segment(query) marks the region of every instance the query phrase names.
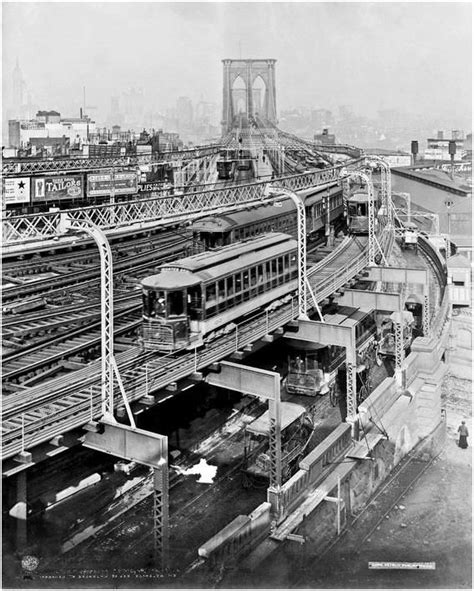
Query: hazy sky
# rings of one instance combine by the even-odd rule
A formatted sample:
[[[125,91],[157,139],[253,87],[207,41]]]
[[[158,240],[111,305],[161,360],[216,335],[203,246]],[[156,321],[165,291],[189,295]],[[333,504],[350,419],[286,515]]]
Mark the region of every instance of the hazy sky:
[[[177,96],[184,95],[196,100],[202,99],[222,104],[222,58],[276,58],[277,110],[300,105],[332,108],[342,104],[353,105],[357,112],[371,115],[381,108],[396,108],[403,111],[430,112],[435,116],[454,112],[469,123],[471,114],[471,77],[472,9],[470,3],[337,3],[158,3],[99,3],[30,3],[3,3],[3,74],[4,94],[17,58],[35,102],[45,108],[59,108],[63,114],[71,114],[82,102],[82,85],[87,87],[87,103],[98,106],[103,116],[108,112],[111,96],[133,87],[143,87],[149,105],[159,110],[175,103]]]

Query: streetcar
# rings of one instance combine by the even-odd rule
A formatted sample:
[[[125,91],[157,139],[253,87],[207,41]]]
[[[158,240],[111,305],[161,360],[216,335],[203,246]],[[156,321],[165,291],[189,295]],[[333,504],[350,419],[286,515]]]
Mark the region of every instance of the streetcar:
[[[382,317],[378,330],[378,342],[377,353],[379,357],[395,357],[396,352],[395,347],[395,328],[394,315],[393,314]],[[405,351],[410,348],[413,338],[414,317],[412,313],[408,311],[402,311],[402,337],[403,347]]]
[[[411,222],[405,222],[403,225],[401,245],[401,249],[413,249],[416,253],[418,249],[418,227],[415,223]]]
[[[204,252],[172,262],[161,265],[158,273],[145,278],[141,282],[143,302],[142,345],[144,349],[165,352],[175,352],[179,350],[200,346],[218,336],[234,329],[233,321],[273,302],[292,295],[297,290],[297,242],[291,236],[281,233],[270,233],[239,243],[230,245],[214,251]]]
[[[348,198],[347,203],[347,207],[348,229],[351,234],[368,234],[369,230],[369,194],[365,191],[358,191]],[[377,227],[377,217],[378,204],[377,200],[374,200],[374,218],[375,230]]]
[[[191,230],[193,234],[193,241],[207,249],[221,246],[264,233],[274,231],[288,233],[296,237],[297,228],[296,223],[296,209],[292,200],[285,198],[270,204],[262,204],[242,210],[237,212],[200,218],[191,223]],[[337,224],[338,219],[342,221],[344,210],[342,191],[339,187],[334,187],[328,190],[315,192],[314,188],[300,191],[299,195],[304,199],[306,214],[306,231],[308,235],[320,231],[325,225],[329,217],[330,224]],[[326,208],[329,201],[329,215]]]
[[[299,352],[296,356],[290,356],[288,360],[288,372],[285,383],[287,392],[291,394],[310,396],[324,395],[328,393],[330,389],[330,374],[325,371],[325,356],[326,348],[320,352],[310,351]]]
[[[318,345],[311,344],[311,349],[303,350],[301,344],[290,340],[291,344],[297,349],[296,353],[289,358],[288,373],[285,383],[286,389],[289,393],[307,396],[320,396],[328,394],[332,404],[337,398],[336,386],[338,372],[345,366],[346,352],[343,347],[322,344]],[[341,326],[354,327],[357,353],[356,370],[359,377],[363,377],[376,360],[377,344],[378,340],[376,315],[374,311],[342,306],[338,306],[336,310],[331,313],[324,314],[324,321],[333,324],[340,324]]]
[[[281,405],[281,455],[282,477],[286,481],[298,468],[299,461],[304,457],[315,429],[315,425],[311,417],[311,413],[299,404],[283,401]],[[269,479],[271,466],[270,457],[270,413],[268,410],[246,426],[244,432],[244,464],[243,468],[244,480],[244,485],[250,485],[253,480]]]

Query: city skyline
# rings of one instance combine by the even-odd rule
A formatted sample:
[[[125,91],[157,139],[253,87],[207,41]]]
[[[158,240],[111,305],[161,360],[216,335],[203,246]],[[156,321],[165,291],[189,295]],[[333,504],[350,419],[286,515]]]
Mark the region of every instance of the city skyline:
[[[143,88],[144,108],[149,111],[163,112],[176,104],[179,96],[189,97],[194,104],[200,101],[221,104],[222,86],[222,58],[234,57],[274,57],[277,61],[277,108],[279,112],[296,107],[336,109],[338,105],[348,104],[364,116],[376,116],[378,111],[394,109],[409,113],[430,113],[433,118],[453,115],[453,126],[469,129],[471,110],[471,6],[467,3],[399,3],[386,4],[368,3],[248,3],[135,3],[131,14],[129,3],[3,3],[3,87],[4,111],[12,108],[8,85],[17,59],[35,105],[41,108],[55,108],[69,115],[76,114],[83,103],[83,85],[87,91],[87,103],[96,107],[91,116],[102,122],[109,116],[111,98],[133,88]],[[54,23],[54,35],[46,36],[42,33],[48,24]],[[152,56],[149,60],[136,59],[145,52]],[[120,31],[127,22],[126,35]],[[23,22],[19,31],[14,22]],[[157,30],[152,27],[157,22],[161,23]]]

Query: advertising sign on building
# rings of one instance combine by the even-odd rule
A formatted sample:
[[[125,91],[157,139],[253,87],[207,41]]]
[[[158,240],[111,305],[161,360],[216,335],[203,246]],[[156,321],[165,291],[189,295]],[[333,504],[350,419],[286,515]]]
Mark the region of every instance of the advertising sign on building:
[[[114,174],[111,173],[95,174],[88,175],[87,190],[88,196],[110,196],[112,191],[112,185],[114,188],[114,194],[117,195],[133,194],[138,192],[138,180],[137,173],[133,172],[118,172]]]
[[[165,189],[165,183],[162,181],[159,181],[155,182],[148,182],[140,183],[138,187],[139,192],[147,192],[145,193],[156,191],[160,191]]]
[[[64,199],[83,198],[83,178],[79,175],[69,176],[46,177],[33,179],[33,199],[36,201],[54,201]]]
[[[17,203],[29,203],[30,199],[30,178],[26,177],[20,178],[4,178],[5,185],[4,194],[6,204]]]

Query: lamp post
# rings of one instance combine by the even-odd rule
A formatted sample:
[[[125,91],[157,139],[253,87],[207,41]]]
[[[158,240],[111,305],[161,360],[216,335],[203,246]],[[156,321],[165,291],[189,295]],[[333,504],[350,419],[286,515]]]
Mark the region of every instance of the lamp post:
[[[91,237],[99,248],[101,273],[101,387],[102,419],[115,424],[114,411],[114,373],[118,383],[131,425],[135,428],[135,423],[119,372],[113,351],[114,334],[113,329],[113,269],[111,248],[105,235],[97,226],[85,220],[75,220],[66,213],[60,213],[59,229],[61,233],[73,232],[79,234],[84,233]]]

